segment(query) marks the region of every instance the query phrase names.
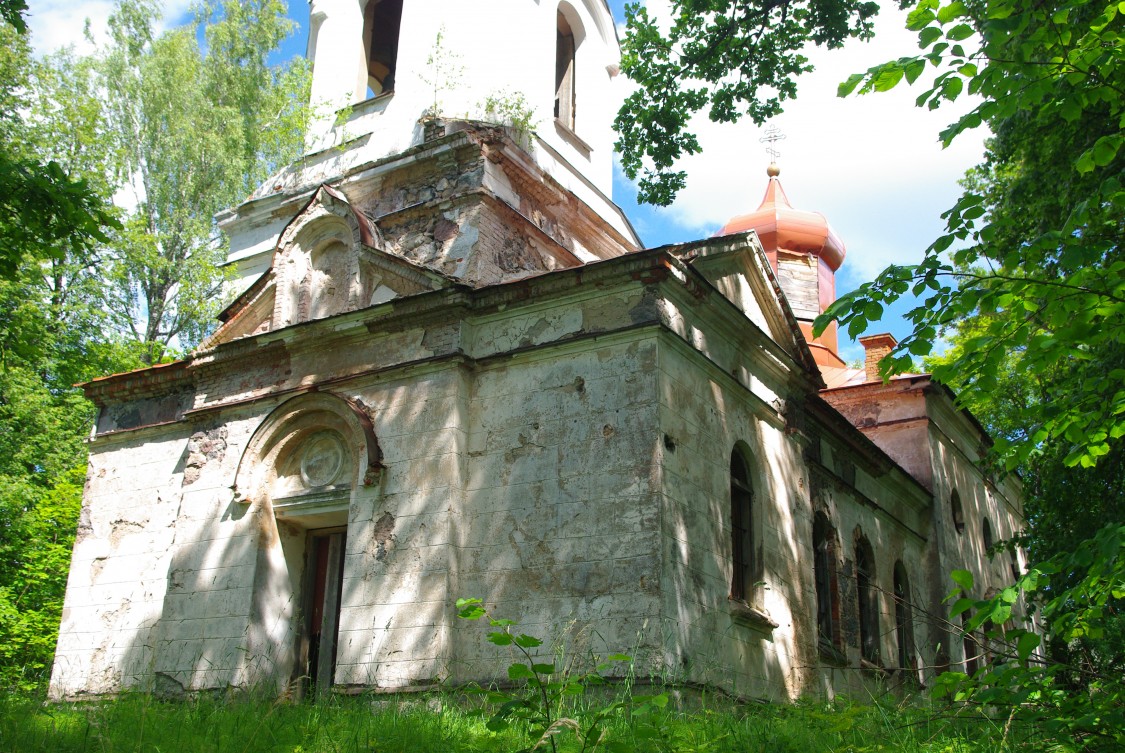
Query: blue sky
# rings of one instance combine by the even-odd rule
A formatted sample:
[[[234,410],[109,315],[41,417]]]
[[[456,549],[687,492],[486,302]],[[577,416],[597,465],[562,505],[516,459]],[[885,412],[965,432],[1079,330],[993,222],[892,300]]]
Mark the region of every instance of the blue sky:
[[[890,3],[881,12],[874,43],[850,43],[840,51],[809,50],[807,54],[818,70],[798,80],[798,97],[773,121],[787,136],[779,145],[782,184],[795,207],[823,212],[847,246],[847,257],[836,278],[839,293],[852,289],[891,263],[908,263],[920,259],[923,251],[942,229],[940,213],[953,204],[958,194],[956,181],[981,158],[984,131],[964,136],[944,151],[936,139],[939,131],[970,105],[930,112],[913,106],[920,87],[840,100],[835,95],[836,85],[850,74],[917,50],[914,36],[903,29],[903,15]],[[648,247],[711,236],[730,217],[756,209],[765,189],[768,158],[760,141],[761,130],[748,121],[720,126],[701,118],[694,123],[704,152],[684,162],[689,184],[670,208],[637,206],[634,188],[618,172],[613,194]],[[29,21],[37,51],[43,52],[69,43],[83,49],[82,34],[87,17],[96,37],[113,7],[113,0],[31,0]],[[289,0],[289,15],[300,26],[281,51],[282,58],[305,53],[308,7],[306,0]],[[907,309],[902,303],[870,331],[888,331],[901,338],[910,330],[896,313]],[[191,0],[165,0],[169,25],[185,21]],[[847,360],[862,359],[862,348],[841,338],[841,355]],[[624,21],[624,0],[608,0],[619,26]],[[668,0],[646,0],[652,13],[666,9]]]

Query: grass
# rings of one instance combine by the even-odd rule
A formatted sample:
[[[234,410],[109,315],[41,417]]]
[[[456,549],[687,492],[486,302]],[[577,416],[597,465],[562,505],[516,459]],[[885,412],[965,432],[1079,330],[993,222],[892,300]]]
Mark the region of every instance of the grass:
[[[525,732],[514,727],[498,735],[486,729],[486,717],[473,712],[471,706],[452,692],[425,696],[363,696],[334,698],[326,702],[298,704],[241,697],[202,696],[182,701],[163,701],[138,693],[111,700],[73,704],[49,704],[26,695],[10,694],[0,698],[0,751],[15,753],[46,751],[56,753],[442,753],[518,751],[529,744]],[[783,753],[898,751],[922,753],[967,753],[971,751],[1038,750],[1036,739],[985,720],[947,719],[934,709],[902,705],[803,702],[795,705],[742,705],[705,698],[690,711],[669,710],[649,719],[658,730],[657,739],[647,738],[638,725],[622,717],[611,726],[606,740],[621,744],[627,750],[692,752],[763,751]],[[559,737],[559,751],[578,750],[572,738]]]

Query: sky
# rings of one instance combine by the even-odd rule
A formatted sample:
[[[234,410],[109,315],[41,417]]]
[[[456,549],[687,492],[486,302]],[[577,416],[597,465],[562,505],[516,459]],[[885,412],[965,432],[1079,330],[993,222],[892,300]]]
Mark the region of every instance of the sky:
[[[817,70],[798,79],[798,98],[786,104],[784,112],[771,121],[786,137],[778,143],[781,182],[793,206],[822,213],[846,244],[848,254],[837,276],[837,292],[852,290],[890,264],[920,261],[923,251],[942,231],[941,212],[953,205],[959,193],[957,181],[982,158],[985,130],[962,135],[944,151],[937,134],[970,105],[962,102],[933,111],[915,107],[914,100],[923,88],[902,84],[890,92],[839,99],[835,89],[848,75],[917,50],[915,35],[904,30],[904,15],[892,2],[881,9],[872,43],[849,42],[842,50],[828,51],[815,48],[805,52]],[[688,174],[687,186],[669,208],[637,206],[634,187],[617,170],[613,194],[648,247],[709,237],[731,217],[757,209],[766,188],[768,157],[760,140],[764,131],[746,120],[737,124],[715,125],[702,116],[692,122],[704,151],[681,163]],[[95,39],[102,35],[114,0],[30,0],[29,25],[38,54],[71,44],[83,53],[91,50],[83,35],[88,21]],[[306,0],[289,0],[289,15],[301,26],[282,49],[282,57],[305,53],[308,9]],[[899,314],[913,304],[901,303],[869,332],[889,331],[901,340],[911,330]],[[171,26],[187,21],[191,0],[165,0],[166,23]],[[862,360],[862,347],[841,337],[841,356],[848,361]],[[624,22],[624,0],[608,0],[619,26]],[[646,0],[652,14],[666,12],[668,0]]]

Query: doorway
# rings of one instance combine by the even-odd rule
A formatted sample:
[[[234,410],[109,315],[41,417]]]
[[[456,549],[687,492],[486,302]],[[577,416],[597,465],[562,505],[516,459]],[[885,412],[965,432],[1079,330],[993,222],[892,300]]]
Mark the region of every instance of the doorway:
[[[302,639],[300,669],[308,691],[318,698],[331,689],[335,672],[343,574],[343,564],[347,529],[313,530],[308,534],[306,576],[303,592],[305,621]]]

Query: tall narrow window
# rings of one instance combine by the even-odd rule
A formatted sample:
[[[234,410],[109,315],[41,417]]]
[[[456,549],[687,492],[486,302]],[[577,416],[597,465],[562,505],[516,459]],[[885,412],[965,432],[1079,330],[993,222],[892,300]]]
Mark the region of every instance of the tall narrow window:
[[[870,544],[865,537],[857,540],[856,565],[857,589],[861,650],[863,659],[877,665],[880,661],[879,639],[880,640],[874,557]]]
[[[964,665],[965,673],[971,676],[975,674],[979,667],[980,647],[973,634],[966,629],[967,617],[965,613],[962,613],[961,618],[962,644],[964,659]]]
[[[955,490],[953,490],[950,497],[951,513],[954,527],[958,534],[963,533],[965,526],[963,511],[959,493]]]
[[[821,655],[839,659],[840,655],[838,644],[839,607],[836,574],[835,533],[825,513],[817,513],[813,527],[814,573],[817,613],[818,647]]]
[[[367,42],[369,86],[376,95],[393,91],[395,87],[395,76],[403,0],[370,0],[365,13],[365,38]]]
[[[982,540],[986,554],[992,548],[995,542],[994,541],[991,525],[988,519],[984,518],[982,522]]]
[[[897,561],[894,568],[894,576],[895,622],[898,658],[898,667],[911,670],[914,666],[914,630],[909,580],[902,562]]]
[[[732,549],[732,566],[731,599],[742,601],[749,601],[749,595],[754,580],[752,562],[753,545],[752,530],[752,507],[753,495],[746,464],[739,450],[735,449],[731,456],[730,482]]]
[[[563,125],[571,130],[575,129],[575,84],[576,46],[574,32],[563,13],[559,11],[557,15],[555,95],[554,106],[554,117]]]

